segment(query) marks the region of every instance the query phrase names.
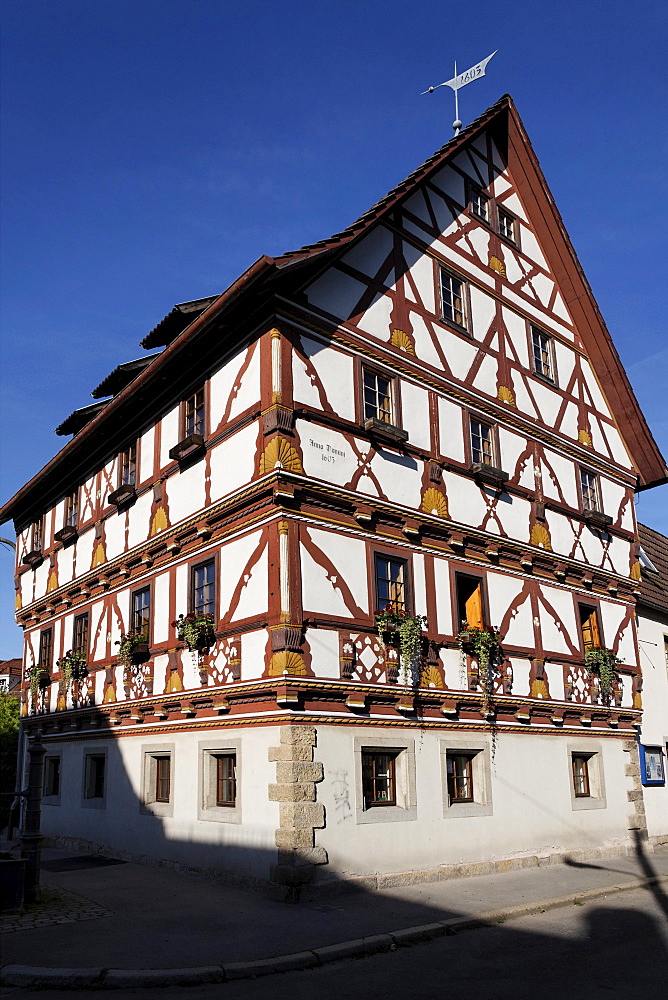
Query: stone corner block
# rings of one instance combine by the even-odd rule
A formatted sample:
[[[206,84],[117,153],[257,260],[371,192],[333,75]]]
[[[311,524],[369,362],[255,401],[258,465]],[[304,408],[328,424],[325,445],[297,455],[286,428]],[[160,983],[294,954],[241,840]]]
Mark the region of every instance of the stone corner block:
[[[312,746],[306,746],[291,744],[284,744],[278,747],[272,747],[268,748],[268,758],[269,762],[284,762],[303,761],[308,762],[312,761],[313,755],[313,751]]]
[[[315,784],[311,781],[302,783],[290,783],[270,784],[268,787],[268,795],[269,801],[274,801],[282,803],[291,802],[314,802],[316,798]]]
[[[323,764],[319,762],[295,761],[283,761],[277,763],[276,778],[278,783],[307,782],[319,782],[324,778]]]
[[[322,828],[325,824],[325,816],[324,805],[315,801],[308,802],[284,801],[279,804],[280,827],[297,829],[313,827]]]
[[[290,745],[313,746],[316,744],[316,730],[314,726],[304,725],[289,725],[280,727],[280,743],[284,745]]]

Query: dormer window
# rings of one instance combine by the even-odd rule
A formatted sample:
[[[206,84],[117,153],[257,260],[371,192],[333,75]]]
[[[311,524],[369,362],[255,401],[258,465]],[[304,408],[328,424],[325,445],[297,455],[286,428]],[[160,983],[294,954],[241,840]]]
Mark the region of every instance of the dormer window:
[[[470,211],[481,220],[485,222],[489,222],[489,207],[490,201],[488,197],[482,193],[480,189],[471,186],[470,190],[469,203]]]

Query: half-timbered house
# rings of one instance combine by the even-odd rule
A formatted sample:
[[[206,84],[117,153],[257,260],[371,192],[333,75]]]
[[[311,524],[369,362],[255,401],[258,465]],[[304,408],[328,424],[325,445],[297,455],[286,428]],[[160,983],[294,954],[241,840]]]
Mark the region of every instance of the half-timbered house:
[[[17,527],[16,610],[25,634],[24,726],[41,730],[47,748],[43,828],[60,842],[210,868],[239,878],[290,886],[361,879],[368,885],[527,865],[575,851],[625,851],[637,819],[631,804],[642,696],[634,606],[640,579],[633,493],[666,479],[666,466],[647,428],[511,98],[505,96],[349,227],[329,239],[276,258],[262,257],[223,293],[177,305],[142,341],[150,356],[118,366],[92,393],[97,402],[73,413],[58,429],[73,438],[0,512]],[[586,650],[603,647],[620,659],[609,684],[586,667]]]

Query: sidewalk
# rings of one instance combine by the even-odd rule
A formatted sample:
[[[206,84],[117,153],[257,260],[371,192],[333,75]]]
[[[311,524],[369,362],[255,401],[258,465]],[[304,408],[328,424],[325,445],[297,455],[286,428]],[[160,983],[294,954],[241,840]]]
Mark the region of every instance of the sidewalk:
[[[3,982],[21,984],[76,985],[67,971],[81,970],[79,985],[131,986],[170,981],[213,981],[316,965],[339,958],[385,950],[488,921],[501,921],[525,913],[627,889],[652,881],[655,892],[668,890],[668,847],[643,857],[618,857],[408,886],[372,893],[362,892],[299,904],[279,902],[188,874],[124,863],[43,872],[44,902],[34,912],[21,917],[6,916],[3,949]],[[44,850],[42,860],[54,866],[73,856],[67,851]],[[9,967],[24,966],[63,971],[42,979]],[[165,970],[146,977],[131,972],[124,978],[105,970]]]

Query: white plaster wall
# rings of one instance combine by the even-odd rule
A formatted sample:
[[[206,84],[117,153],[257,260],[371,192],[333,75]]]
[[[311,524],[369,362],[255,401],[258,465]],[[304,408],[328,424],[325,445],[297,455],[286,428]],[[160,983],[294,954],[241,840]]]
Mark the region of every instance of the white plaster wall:
[[[112,560],[121,554],[125,548],[125,535],[127,511],[119,511],[111,514],[104,522],[105,540],[105,548],[107,560]],[[94,531],[86,533],[92,536],[94,545]],[[90,568],[90,563],[88,563],[84,570]],[[83,538],[76,542],[78,547]]]
[[[154,608],[152,622],[152,642],[159,643],[166,642],[170,634],[169,596],[170,572],[163,572],[155,577],[153,583],[153,600]]]
[[[625,625],[622,625],[627,609],[625,605],[602,599],[600,605],[603,636],[606,647],[610,647],[618,640],[618,654],[628,666],[637,664],[637,658],[632,623],[629,619]]]
[[[226,439],[210,451],[210,481],[211,501],[214,502],[249,483],[254,475],[259,423],[256,420]]]
[[[180,405],[176,405],[162,417],[161,426],[160,467],[163,468],[172,462],[169,456],[169,450],[179,442],[179,421]]]
[[[489,607],[490,624],[500,628],[502,620],[510,605],[522,591],[525,581],[507,574],[488,572],[487,577],[487,591]],[[530,598],[528,594],[524,600],[513,613],[504,638],[508,645],[526,647],[534,647],[534,638]]]
[[[343,262],[369,276],[374,276],[378,271],[380,267],[392,250],[394,237],[392,233],[381,225],[373,229],[348,252],[343,258]]]
[[[393,501],[404,506],[419,508],[421,497],[422,463],[418,463],[413,457],[388,450],[379,449],[371,462],[371,468],[388,500]]]
[[[366,547],[363,540],[339,533],[310,528],[309,534],[313,542],[340,572],[330,577],[327,570],[314,560],[302,543],[301,548],[302,586],[304,609],[325,614],[333,614],[349,617],[351,613],[345,603],[339,583],[340,579],[345,582],[355,602],[364,612],[368,612],[368,593]]]
[[[335,483],[340,486],[345,486],[352,478],[358,466],[358,457],[344,436],[339,432],[329,428],[322,427],[310,422],[298,420],[297,427],[302,448],[304,472],[309,476]],[[368,452],[370,444],[359,439],[355,439],[356,446],[364,453]]]
[[[268,598],[267,563],[266,548],[251,568],[245,570],[250,558],[257,548],[261,540],[261,532],[256,531],[228,543],[222,547],[220,557],[221,562],[220,583],[220,608],[222,614],[226,614],[237,586],[243,573],[242,589],[234,615],[234,620],[239,620],[266,611]]]
[[[244,350],[226,362],[224,366],[212,375],[210,382],[210,426],[212,430],[216,428],[222,419],[229,400],[233,395],[228,416],[230,422],[260,400],[260,375],[259,344],[256,343],[252,356],[235,392],[234,387],[238,380],[240,370],[247,359],[249,349]]]
[[[402,421],[404,429],[409,432],[409,440],[411,444],[428,451],[431,447],[429,407],[429,399],[427,391],[411,382],[404,379],[401,383],[402,411]]]
[[[641,606],[638,618],[638,631],[640,654],[640,664],[643,676],[643,714],[640,741],[647,746],[661,746],[668,754],[668,666],[666,641],[668,637],[668,617]],[[668,783],[663,786],[646,786],[643,791],[649,836],[668,836]],[[663,761],[668,778],[668,755]]]
[[[245,681],[262,676],[265,669],[265,658],[267,643],[267,631],[263,629],[252,632],[243,633],[241,637],[242,660],[241,667],[241,679]]]
[[[306,638],[309,644],[312,658],[311,665],[316,677],[340,678],[339,656],[339,635],[338,631],[327,629],[320,629],[308,628],[306,632]]]
[[[205,505],[205,486],[204,482],[205,466],[203,461],[198,461],[189,466],[167,479],[164,485],[168,500],[171,524],[174,525],[200,511]]]
[[[128,548],[132,548],[146,541],[149,536],[150,529],[152,498],[152,493],[150,490],[140,496],[132,507],[129,512]]]
[[[357,326],[362,330],[383,341],[388,341],[392,330],[391,313],[393,304],[391,298],[384,294],[376,294],[361,316],[356,321]]]
[[[140,438],[139,443],[139,481],[143,482],[153,476],[154,468],[155,428],[151,425]]]
[[[444,816],[439,740],[448,738],[447,732],[423,731],[415,739],[417,820],[384,822],[379,808],[377,822],[357,823],[354,751],[356,735],[373,747],[375,738],[396,738],[400,747],[402,738],[417,736],[417,731],[388,727],[374,727],[372,733],[362,727],[318,727],[318,742],[314,757],[324,763],[325,779],[318,787],[318,800],[324,802],[328,825],[316,833],[316,843],[328,850],[330,870],[321,877],[407,871],[439,865],[471,862],[563,850],[591,849],[626,840],[626,780],[623,773],[626,760],[620,741],[600,739],[608,807],[580,811],[572,808],[568,743],[577,742],[577,737],[562,733],[549,736],[500,733],[491,780],[492,814],[467,817]],[[351,809],[342,809],[340,803],[346,793]],[[471,735],[472,746],[484,736],[484,726],[480,735]],[[460,729],[456,736],[467,737]]]
[[[367,287],[359,281],[334,268],[330,268],[312,284],[306,290],[307,298],[311,304],[341,319],[348,319],[353,308]]]
[[[82,738],[76,743],[48,743],[47,752],[62,752],[60,805],[50,805],[45,798],[42,811],[42,829],[46,836],[68,836],[80,838],[149,858],[159,858],[268,880],[270,865],[276,863],[275,831],[279,825],[279,804],[268,801],[267,786],[275,781],[276,767],[268,761],[268,748],[280,744],[277,728],[240,728],[233,730],[215,726],[204,731],[185,732],[176,724],[154,733],[151,726],[143,727],[139,735],[120,740],[100,739],[96,732],[77,734]],[[243,823],[205,821],[197,818],[202,792],[199,780],[198,743],[214,745],[231,738],[239,744],[240,779],[238,793]],[[174,745],[172,767],[174,816],[159,817],[141,811],[143,746]],[[84,753],[104,750],[108,752],[107,795],[104,808],[84,807],[82,798]]]
[[[579,635],[579,625],[576,621],[575,607],[572,592],[543,584],[541,588],[541,594],[545,603],[541,600],[539,613],[543,647],[546,652],[566,654],[570,653],[566,639],[567,635],[573,643]]]
[[[438,402],[440,446],[441,454],[456,461],[464,462],[465,455],[461,407],[445,398],[439,397]]]

